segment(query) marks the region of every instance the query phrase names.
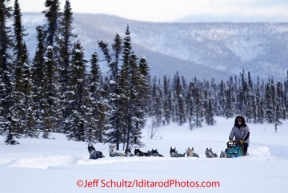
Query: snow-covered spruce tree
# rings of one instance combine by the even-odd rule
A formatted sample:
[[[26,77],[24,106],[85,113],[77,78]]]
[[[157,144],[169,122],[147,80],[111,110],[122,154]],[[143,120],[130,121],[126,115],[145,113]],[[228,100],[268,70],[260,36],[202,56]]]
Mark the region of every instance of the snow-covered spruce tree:
[[[274,114],[273,103],[273,99],[272,94],[273,96],[272,90],[272,86],[270,80],[271,79],[269,79],[265,86],[265,105],[264,103],[265,120],[269,123],[274,123]]]
[[[74,19],[70,1],[66,0],[65,2],[63,14],[61,14],[59,21],[57,33],[56,41],[58,48],[59,53],[58,57],[58,61],[59,77],[60,96],[62,103],[61,102],[62,110],[62,116],[63,114],[62,120],[66,120],[66,119],[68,115],[67,103],[65,95],[66,91],[67,93],[67,89],[69,78],[70,67],[71,57],[71,52],[73,47],[74,39],[78,36],[72,32],[73,30],[72,24]],[[61,124],[61,128],[64,132],[68,129],[66,128],[65,128],[67,124],[65,122]]]
[[[248,92],[246,94],[246,103],[245,114],[247,123],[251,123],[256,116],[256,110],[255,97],[253,92],[250,86],[248,89]],[[255,123],[255,118],[254,121]]]
[[[101,73],[100,68],[98,62],[98,57],[96,52],[92,55],[92,59],[90,60],[91,66],[91,70],[89,76],[89,93],[91,101],[91,105],[90,105],[92,116],[90,123],[91,126],[86,130],[85,135],[86,140],[90,142],[96,142],[96,141],[101,143],[104,142],[104,138],[105,132],[108,128],[107,111],[107,106],[106,101],[101,95],[101,89],[100,85]]]
[[[130,145],[128,140],[128,144],[126,139],[130,138],[128,131],[128,129],[130,133],[131,127],[131,120],[129,112],[129,94],[130,84],[129,86],[130,80],[129,75],[130,65],[129,67],[131,51],[132,50],[130,34],[129,27],[127,26],[125,34],[125,36],[123,44],[123,52],[122,61],[123,61],[120,72],[119,83],[120,104],[119,109],[120,119],[122,123],[120,126],[120,132],[122,140],[123,146],[123,151],[125,147],[125,146]]]
[[[281,83],[279,82],[277,82],[276,86],[276,90],[275,105],[274,122],[277,125],[279,125],[283,123],[279,120],[285,118],[283,117],[283,113],[285,106],[284,108],[283,93],[284,95],[283,91],[283,87]]]
[[[203,109],[203,99],[204,101],[202,90],[200,86],[198,85],[195,86],[193,93],[193,104],[195,111],[195,115],[194,120],[196,128],[197,127],[202,127],[203,118],[204,114]]]
[[[13,101],[13,106],[10,107],[10,111],[12,116],[13,123],[13,127],[17,128],[17,134],[22,136],[25,126],[25,113],[26,97],[23,91],[23,68],[24,64],[29,65],[28,60],[28,55],[26,47],[24,40],[24,28],[22,25],[22,16],[18,0],[14,0],[13,22],[13,37],[14,35],[13,41],[14,45],[13,52],[13,62],[12,62],[14,74],[14,85],[11,97]]]
[[[45,58],[43,83],[43,87],[41,91],[41,101],[42,107],[41,111],[43,111],[42,119],[43,129],[43,133],[42,137],[45,138],[49,138],[49,133],[53,131],[54,132],[59,130],[59,126],[61,117],[61,112],[59,95],[59,91],[57,83],[58,83],[57,69],[54,55],[53,48],[52,46],[48,46],[47,49]]]
[[[217,95],[218,105],[216,111],[216,115],[219,116],[225,116],[225,102],[224,97],[225,87],[226,87],[224,82],[222,79],[219,86],[219,90]]]
[[[186,107],[187,117],[189,125],[190,130],[192,130],[195,125],[194,123],[195,117],[195,113],[193,101],[194,100],[193,97],[193,93],[195,85],[194,82],[190,82],[188,88],[186,96]]]
[[[12,97],[14,101],[13,104],[14,104],[10,109],[13,115],[13,119],[16,120],[14,125],[17,129],[19,134],[25,134],[25,136],[34,137],[38,137],[38,133],[36,128],[34,114],[34,104],[32,99],[32,95],[31,90],[32,92],[33,85],[31,81],[30,70],[30,65],[27,47],[24,41],[24,37],[27,34],[24,34],[25,30],[22,24],[22,17],[21,10],[19,5],[18,0],[15,0],[14,3],[13,19],[14,19],[13,25],[14,39],[14,59],[13,63],[16,65],[14,73],[14,77],[15,81]]]
[[[163,95],[161,87],[160,80],[158,82],[156,77],[157,76],[155,76],[152,81],[151,89],[151,93],[150,106],[151,104],[149,115],[152,119],[152,129],[160,127],[162,124],[162,120],[163,114],[162,116],[163,103],[162,105],[163,99],[162,101]]]
[[[211,92],[209,89],[204,91],[204,102],[203,106],[204,110],[204,115],[205,121],[207,125],[214,125],[216,122],[214,118],[214,100],[212,96],[211,97]]]
[[[247,105],[247,97],[246,99],[248,92],[248,84],[245,77],[245,73],[243,69],[242,73],[240,73],[240,85],[239,90],[240,92],[238,94],[238,107],[239,111],[238,109],[239,114],[241,114],[245,116],[246,109]]]
[[[127,26],[125,34],[123,50],[123,56],[122,60],[123,62],[121,72],[121,80],[119,85],[121,90],[121,101],[123,108],[123,119],[125,124],[124,131],[124,146],[128,148],[133,145],[137,145],[141,147],[143,144],[141,141],[141,131],[145,123],[145,120],[143,114],[145,113],[141,106],[140,98],[139,93],[139,87],[141,87],[141,76],[136,55],[132,51],[131,40],[130,35],[129,26]]]
[[[36,28],[37,34],[37,43],[35,55],[32,64],[31,68],[32,84],[34,85],[33,90],[33,99],[35,107],[35,117],[38,129],[39,128],[43,128],[42,122],[43,118],[43,114],[42,109],[43,109],[42,98],[43,91],[42,90],[44,86],[44,72],[45,62],[44,57],[46,50],[46,48],[44,42],[46,38],[46,32],[41,26],[37,26]]]
[[[44,13],[46,18],[47,18],[47,26],[48,24],[47,33],[47,38],[45,42],[45,47],[52,46],[54,50],[54,53],[57,53],[58,50],[56,45],[56,41],[58,33],[60,19],[61,15],[60,8],[60,1],[58,0],[45,0],[45,7],[48,8],[44,11],[42,12]]]
[[[98,45],[103,53],[108,66],[110,69],[110,73],[109,80],[108,78],[102,86],[105,86],[104,90],[109,90],[109,94],[107,98],[108,100],[107,108],[109,112],[108,115],[108,123],[107,128],[109,127],[105,135],[105,143],[112,143],[116,145],[116,149],[119,150],[119,144],[123,142],[123,128],[120,126],[124,124],[122,120],[122,112],[120,89],[119,87],[120,79],[119,62],[122,51],[122,39],[117,33],[114,39],[114,43],[112,46],[114,58],[109,54],[108,44],[102,41],[98,41]],[[102,92],[102,98],[104,93],[108,94],[106,91]]]
[[[119,62],[122,52],[122,40],[118,33],[117,35],[116,33],[114,40],[114,44],[112,44],[112,48],[114,53],[114,61],[109,64],[111,75],[112,75],[111,80],[114,80],[115,82],[119,82],[119,67]],[[117,94],[118,90],[117,88],[114,88],[113,91],[114,92]],[[112,84],[116,86],[118,85]]]
[[[132,122],[131,127],[132,129],[130,133],[130,141],[127,140],[127,147],[135,145],[140,146],[140,147],[144,145],[141,141],[142,136],[141,138],[142,131],[141,131],[145,125],[146,121],[146,111],[145,111],[147,104],[146,100],[149,95],[148,96],[149,86],[147,81],[147,77],[149,74],[149,68],[144,57],[140,58],[142,59],[138,67],[137,62],[137,58],[136,56],[133,52],[130,59],[131,70],[131,74],[130,87],[131,87],[129,100],[130,99],[131,100],[130,104],[131,104],[130,110],[131,114],[131,120]]]
[[[67,125],[66,128],[68,128],[67,132],[67,136],[68,140],[85,141],[85,131],[91,127],[90,123],[92,118],[91,106],[91,102],[88,89],[89,89],[87,81],[85,64],[88,62],[84,58],[84,51],[79,41],[77,41],[74,46],[72,53],[71,68],[71,72],[69,76],[69,84],[67,94],[69,102],[69,110],[72,111],[68,113],[68,117],[66,120]]]
[[[287,72],[287,77],[285,82],[284,80],[284,98],[285,112],[286,112],[285,115],[285,120],[288,116],[288,69]]]
[[[224,97],[223,95],[224,105],[224,115],[226,118],[230,118],[234,117],[235,111],[235,93],[234,95],[235,89],[234,90],[233,80],[231,76],[224,91]]]
[[[8,0],[2,0],[0,3],[0,91],[1,89],[0,96],[0,118],[1,126],[4,130],[4,132],[7,136],[4,142],[8,145],[13,145],[18,143],[15,139],[18,128],[14,128],[15,122],[13,115],[10,111],[10,109],[13,105],[13,100],[12,96],[13,86],[12,80],[10,74],[13,70],[11,61],[12,62],[10,53],[13,43],[11,35],[11,30],[7,23],[11,19],[12,15],[12,8],[7,6]]]
[[[255,92],[255,98],[256,110],[255,108],[256,114],[256,123],[260,123],[263,124],[264,120],[264,110],[263,103],[264,105],[263,98],[263,84],[261,87],[259,77],[257,77],[257,82]]]
[[[140,80],[139,96],[142,96],[141,105],[144,110],[146,115],[148,115],[148,110],[150,94],[150,77],[149,72],[150,68],[149,67],[146,59],[145,56],[142,56],[140,59],[139,63],[140,77],[139,76]]]
[[[183,125],[185,122],[185,118],[184,103],[184,99],[182,86],[178,72],[177,71],[175,76],[174,74],[173,86],[174,84],[174,98],[173,96],[175,103],[175,111],[176,123],[180,124],[178,125]]]
[[[170,124],[171,119],[172,105],[172,94],[170,82],[170,78],[169,80],[165,74],[163,81],[163,115],[165,122],[164,124]]]
[[[38,138],[39,134],[38,130],[37,125],[35,114],[35,103],[33,99],[33,93],[34,87],[31,74],[31,66],[28,64],[30,63],[24,63],[23,68],[23,92],[25,96],[25,126],[24,133],[25,137],[29,137],[34,138],[34,137]],[[29,53],[28,52],[28,50],[24,48],[25,52]]]

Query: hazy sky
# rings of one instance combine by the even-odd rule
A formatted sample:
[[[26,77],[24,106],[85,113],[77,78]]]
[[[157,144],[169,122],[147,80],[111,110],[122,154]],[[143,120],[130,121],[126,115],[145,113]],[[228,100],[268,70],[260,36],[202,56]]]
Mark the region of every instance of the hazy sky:
[[[129,19],[159,22],[168,22],[179,21],[181,17],[183,22],[189,14],[193,20],[204,21],[209,20],[213,21],[217,20],[236,21],[257,21],[266,20],[270,22],[276,22],[288,20],[288,0],[70,0],[73,12],[82,13],[101,13],[119,16]],[[44,4],[45,0],[17,0],[19,1],[22,12],[40,12],[45,10]],[[65,0],[60,0],[62,9],[63,8]],[[11,1],[12,4],[14,0]]]

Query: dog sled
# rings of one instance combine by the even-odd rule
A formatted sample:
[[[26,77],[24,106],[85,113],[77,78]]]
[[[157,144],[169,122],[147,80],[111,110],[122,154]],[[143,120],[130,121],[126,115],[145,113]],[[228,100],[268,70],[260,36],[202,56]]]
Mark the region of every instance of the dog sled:
[[[240,141],[236,140],[235,140],[231,142],[227,142],[227,147],[225,151],[226,157],[227,158],[234,158],[238,157],[243,156],[243,145],[240,144]]]

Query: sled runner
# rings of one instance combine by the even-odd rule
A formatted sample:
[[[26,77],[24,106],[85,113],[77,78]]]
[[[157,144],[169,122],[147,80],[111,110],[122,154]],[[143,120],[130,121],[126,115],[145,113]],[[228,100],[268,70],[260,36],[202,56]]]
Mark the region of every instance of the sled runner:
[[[240,143],[239,141],[233,141],[231,142],[227,142],[227,147],[225,151],[227,159],[228,158],[233,158],[243,156],[243,147]]]

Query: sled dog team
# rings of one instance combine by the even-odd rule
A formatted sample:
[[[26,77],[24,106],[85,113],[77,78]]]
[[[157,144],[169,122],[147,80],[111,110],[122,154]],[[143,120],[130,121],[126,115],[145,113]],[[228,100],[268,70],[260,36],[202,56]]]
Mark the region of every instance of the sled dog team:
[[[131,153],[131,149],[126,149],[124,153],[116,150],[116,144],[115,146],[114,144],[109,146],[109,156],[112,157],[131,157],[135,156],[144,157],[163,157],[163,155],[158,152],[157,149],[148,150],[147,152],[142,152],[139,148],[135,148],[134,153],[134,154]],[[186,148],[186,153],[178,153],[175,146],[175,148],[170,147],[170,157],[185,157],[186,154],[186,157],[196,157],[200,158],[198,154],[194,153],[194,147],[190,148],[189,146],[187,150]],[[89,159],[96,159],[105,157],[103,153],[101,151],[97,151],[91,143],[89,143],[88,146],[88,151],[90,155]],[[217,154],[213,153],[212,148],[208,149],[207,147],[206,149],[205,154],[207,158],[213,158],[218,157]],[[222,158],[226,157],[225,151],[221,151],[220,158]]]
[[[227,143],[227,147],[225,151],[221,151],[220,158],[227,158],[250,155],[247,153],[250,141],[250,130],[245,121],[245,117],[239,115],[235,118],[234,125],[229,136],[229,142]],[[109,147],[109,153],[110,157],[121,156],[151,156],[164,157],[159,153],[158,153],[157,149],[148,150],[148,152],[143,152],[139,149],[136,148],[134,151],[134,154],[132,154],[130,149],[126,149],[124,153],[117,151],[116,145],[111,144]],[[175,148],[170,147],[170,157],[185,157],[185,154],[188,157],[199,157],[199,155],[194,152],[194,147],[186,149],[186,153],[178,153]],[[105,157],[101,151],[96,151],[92,144],[89,143],[88,147],[88,151],[90,155],[89,159],[96,159]],[[208,158],[214,158],[218,157],[217,154],[213,153],[212,148],[206,148],[205,155]]]

